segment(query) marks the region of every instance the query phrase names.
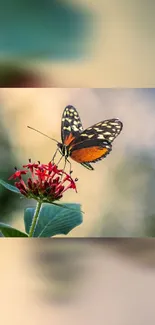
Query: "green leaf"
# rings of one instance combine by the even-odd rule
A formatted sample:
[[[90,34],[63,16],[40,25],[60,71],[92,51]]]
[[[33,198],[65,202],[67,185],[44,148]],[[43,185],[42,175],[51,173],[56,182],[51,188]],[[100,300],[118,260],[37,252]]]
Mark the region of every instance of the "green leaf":
[[[20,189],[18,189],[14,186],[10,184],[9,184],[4,181],[0,179],[0,184],[6,188],[7,189],[18,194],[21,194],[19,190]]]
[[[68,234],[72,229],[81,224],[83,220],[82,217],[81,208],[80,204],[71,204],[65,203],[66,208],[64,207],[64,203],[62,207],[56,205],[50,204],[43,204],[43,205],[40,211],[39,218],[33,237],[51,237],[60,234]],[[33,217],[35,210],[35,208],[27,208],[24,213],[25,230],[27,234],[28,233],[29,233],[32,222]]]
[[[0,231],[4,237],[27,237],[29,236],[25,233],[24,233],[17,229],[13,228],[9,225],[2,223],[0,223]]]

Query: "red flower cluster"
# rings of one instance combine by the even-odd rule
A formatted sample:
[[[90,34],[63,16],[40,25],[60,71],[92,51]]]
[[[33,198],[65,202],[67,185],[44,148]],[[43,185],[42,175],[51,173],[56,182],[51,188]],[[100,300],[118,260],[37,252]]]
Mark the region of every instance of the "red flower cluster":
[[[15,182],[15,186],[20,190],[21,194],[28,198],[32,198],[38,201],[46,202],[50,203],[61,198],[62,198],[64,192],[72,187],[77,193],[75,182],[78,179],[73,180],[67,173],[62,170],[58,169],[56,165],[50,162],[46,165],[47,164],[40,164],[40,162],[36,163],[31,163],[31,160],[29,160],[29,164],[23,166],[24,170],[18,170],[8,179],[19,179],[19,181]],[[22,175],[28,174],[26,173],[31,172],[31,177],[28,178],[26,182],[22,179]]]

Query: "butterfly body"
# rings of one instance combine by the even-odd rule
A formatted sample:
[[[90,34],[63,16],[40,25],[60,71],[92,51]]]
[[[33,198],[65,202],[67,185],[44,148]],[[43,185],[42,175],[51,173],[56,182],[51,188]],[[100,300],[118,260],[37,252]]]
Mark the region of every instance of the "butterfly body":
[[[94,169],[90,164],[100,160],[104,158],[111,152],[112,148],[112,143],[115,138],[119,135],[121,131],[123,126],[122,122],[118,119],[112,119],[106,120],[99,122],[88,128],[84,130],[78,113],[76,109],[72,105],[68,105],[64,110],[62,117],[61,128],[61,138],[62,142],[58,143],[58,147],[62,155],[67,161],[69,156],[75,161],[79,163],[88,169],[92,170]]]

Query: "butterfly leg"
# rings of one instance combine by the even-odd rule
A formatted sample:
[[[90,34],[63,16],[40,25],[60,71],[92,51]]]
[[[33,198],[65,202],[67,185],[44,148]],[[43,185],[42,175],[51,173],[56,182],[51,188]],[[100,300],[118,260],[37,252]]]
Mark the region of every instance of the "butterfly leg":
[[[64,165],[63,170],[64,171],[66,167],[66,162],[67,160],[65,156],[65,161]]]
[[[57,164],[57,167],[61,161],[63,157],[63,156],[62,154]]]
[[[66,166],[66,162],[67,160],[65,156],[65,161],[63,169],[64,172]],[[57,166],[59,164],[63,157],[63,155],[58,162]],[[62,180],[63,175],[62,173],[60,180],[61,178]]]
[[[69,169],[70,176],[72,172],[71,167],[71,163],[65,156],[65,161],[64,165],[63,170],[64,171],[66,167],[66,163],[68,162],[70,166],[70,171]]]
[[[56,156],[59,149],[60,148],[57,148],[53,156],[51,161],[54,163],[54,160]]]
[[[69,163],[70,167],[70,171],[69,169],[70,176],[72,172],[71,167],[71,162],[67,159],[65,160]]]

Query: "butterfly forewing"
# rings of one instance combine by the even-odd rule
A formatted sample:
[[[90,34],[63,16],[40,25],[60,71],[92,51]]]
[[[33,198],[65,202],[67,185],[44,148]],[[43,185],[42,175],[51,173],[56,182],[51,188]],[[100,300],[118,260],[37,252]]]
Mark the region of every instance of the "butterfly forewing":
[[[68,146],[71,141],[79,136],[80,132],[84,131],[83,130],[82,124],[78,113],[76,109],[72,105],[68,105],[64,110],[62,117],[61,130],[61,135],[62,143]]]
[[[61,126],[61,134],[62,144],[64,145],[68,145],[78,137],[83,130],[83,129],[80,117],[75,107],[71,105],[67,105],[69,106],[66,106],[63,112]],[[88,169],[93,171],[93,167],[88,163],[83,163],[82,165]]]

